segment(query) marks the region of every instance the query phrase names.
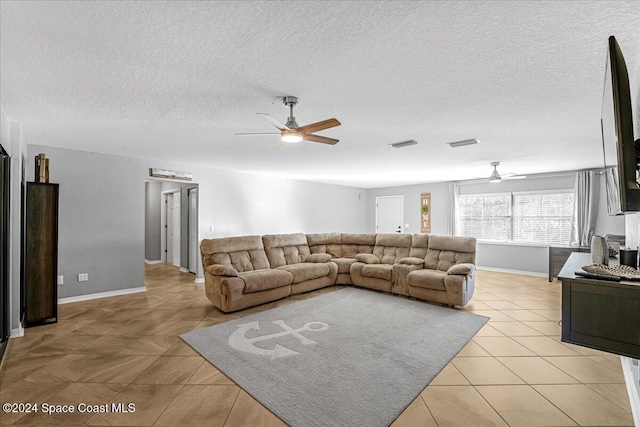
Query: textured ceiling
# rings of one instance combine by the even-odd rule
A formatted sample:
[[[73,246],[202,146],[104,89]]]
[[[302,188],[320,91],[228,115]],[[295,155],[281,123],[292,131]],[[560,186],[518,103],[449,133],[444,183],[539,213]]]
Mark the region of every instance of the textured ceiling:
[[[599,123],[608,35],[616,35],[626,58],[632,82],[640,71],[640,2],[271,2],[231,2],[1,1],[0,97],[10,119],[22,122],[28,143],[179,162],[369,188],[412,183],[454,180],[490,175],[490,161],[502,161],[500,172],[526,174],[601,166],[602,160]],[[321,133],[341,140],[336,146],[308,143],[282,147],[278,137],[235,137],[236,132],[270,132],[275,129],[255,112],[267,112],[284,122],[288,111],[272,98],[279,95],[295,95],[302,99],[295,116],[301,125],[336,116],[344,125]],[[445,143],[479,137],[481,144],[452,150]],[[397,150],[387,144],[415,138],[420,144]]]

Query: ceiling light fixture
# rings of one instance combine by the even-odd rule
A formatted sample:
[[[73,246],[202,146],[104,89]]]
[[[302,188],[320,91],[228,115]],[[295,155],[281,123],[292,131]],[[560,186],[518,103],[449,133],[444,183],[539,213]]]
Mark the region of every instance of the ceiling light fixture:
[[[297,143],[301,141],[303,139],[301,135],[297,133],[294,132],[290,133],[283,133],[281,137],[282,142],[293,143]]]
[[[493,172],[489,178],[489,182],[492,183],[500,183],[502,179],[500,175],[497,171],[497,167],[501,163],[497,162],[493,162],[492,161],[491,166],[495,167]]]
[[[481,142],[477,139],[470,139],[468,140],[459,141],[455,142],[447,143],[451,148],[456,148],[469,145],[473,145],[478,143]]]
[[[396,143],[388,144],[391,146],[395,148],[401,148],[409,146],[418,144],[418,142],[414,140],[408,140],[410,141],[405,141]]]

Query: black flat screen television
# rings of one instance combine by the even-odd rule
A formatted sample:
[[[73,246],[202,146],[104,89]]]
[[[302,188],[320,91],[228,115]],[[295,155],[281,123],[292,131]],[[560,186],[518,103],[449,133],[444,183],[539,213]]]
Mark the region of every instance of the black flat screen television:
[[[629,79],[626,64],[621,50],[614,36],[610,36],[608,41],[609,47],[606,68],[601,118],[601,124],[607,196],[607,203],[609,215],[616,215],[640,211],[640,187],[638,183],[638,161],[640,157],[640,144],[634,142],[633,129],[633,119]]]

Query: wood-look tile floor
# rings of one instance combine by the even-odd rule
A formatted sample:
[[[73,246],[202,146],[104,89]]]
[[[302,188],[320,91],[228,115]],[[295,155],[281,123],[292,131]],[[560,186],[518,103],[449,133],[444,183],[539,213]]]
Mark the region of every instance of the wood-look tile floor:
[[[24,338],[11,339],[0,372],[0,402],[102,405],[108,403],[135,403],[134,413],[12,414],[0,413],[0,425],[181,426],[280,426],[285,424],[179,339],[178,334],[339,289],[334,287],[294,297],[232,314],[224,314],[214,309],[204,294],[204,285],[194,283],[194,276],[167,265],[146,265],[146,292],[71,304],[60,305],[58,324],[27,329]],[[393,426],[633,426],[633,420],[618,356],[560,342],[561,287],[558,282],[549,283],[545,278],[479,271],[474,299],[465,309],[492,318],[489,322],[406,409]]]

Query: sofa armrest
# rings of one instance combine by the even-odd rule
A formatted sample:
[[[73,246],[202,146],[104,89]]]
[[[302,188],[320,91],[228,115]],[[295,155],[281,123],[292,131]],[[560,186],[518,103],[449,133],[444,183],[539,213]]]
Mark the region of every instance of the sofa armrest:
[[[308,256],[307,255],[306,262],[317,263],[324,263],[329,261],[333,258],[330,254],[322,253],[315,253],[317,254],[312,254]]]
[[[474,272],[475,270],[475,266],[474,264],[466,263],[459,263],[461,264],[456,264],[452,266],[448,269],[447,274],[452,275],[468,275]]]
[[[234,277],[239,275],[235,268],[230,265],[214,264],[206,266],[206,269],[210,274],[221,276],[227,276]]]
[[[369,264],[380,264],[380,260],[376,255],[370,254],[357,254],[355,257],[357,261],[362,263]]]
[[[401,258],[398,262],[398,264],[408,265],[423,266],[424,262],[424,259],[415,257],[404,257],[406,258]]]

